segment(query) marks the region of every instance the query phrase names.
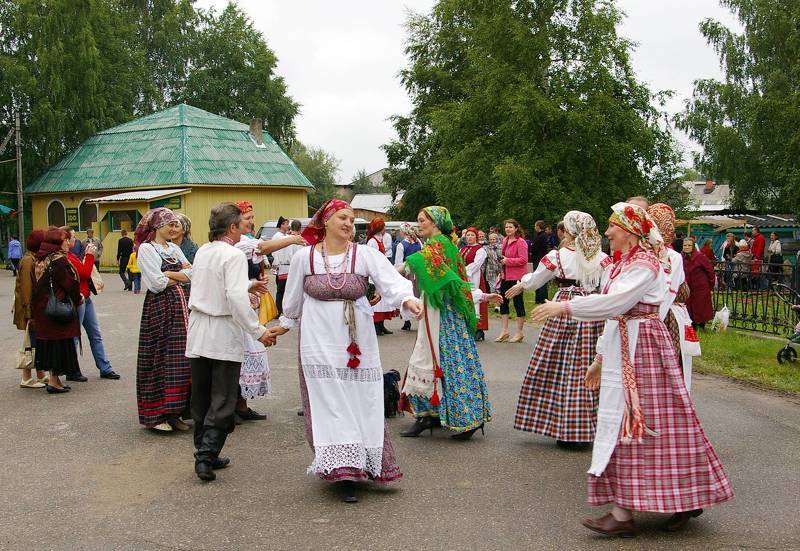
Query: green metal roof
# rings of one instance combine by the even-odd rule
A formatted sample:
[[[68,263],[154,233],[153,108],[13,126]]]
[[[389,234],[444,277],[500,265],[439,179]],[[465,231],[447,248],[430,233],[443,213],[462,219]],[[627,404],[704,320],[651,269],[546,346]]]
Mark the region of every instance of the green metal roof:
[[[250,135],[247,125],[186,105],[182,104],[98,133],[89,139],[25,188],[25,193],[43,193],[140,188],[170,185],[245,185],[314,188],[311,183],[268,133],[263,132],[263,145],[257,145]]]

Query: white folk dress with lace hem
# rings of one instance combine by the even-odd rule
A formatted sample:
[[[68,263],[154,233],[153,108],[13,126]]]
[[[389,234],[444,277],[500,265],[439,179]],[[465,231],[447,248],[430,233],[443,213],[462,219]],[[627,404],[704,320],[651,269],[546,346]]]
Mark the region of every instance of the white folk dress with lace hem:
[[[363,471],[371,478],[380,479],[392,473],[382,473],[385,431],[383,396],[383,374],[371,308],[366,297],[366,278],[371,279],[384,302],[396,309],[407,299],[414,297],[411,282],[400,275],[383,254],[369,247],[354,246],[355,261],[343,254],[328,256],[329,269],[334,273],[343,271],[356,274],[363,287],[355,293],[350,289],[334,290],[342,280],[333,278],[333,288],[327,283],[325,262],[321,253],[308,247],[301,249],[292,259],[284,297],[281,325],[289,329],[300,321],[302,327],[299,345],[301,374],[307,388],[311,421],[311,437],[316,459],[308,469],[324,478],[338,469]],[[347,350],[352,342],[346,316],[352,303],[360,362],[356,368],[347,367],[352,355]],[[322,299],[309,295],[311,281],[322,290],[314,290]]]

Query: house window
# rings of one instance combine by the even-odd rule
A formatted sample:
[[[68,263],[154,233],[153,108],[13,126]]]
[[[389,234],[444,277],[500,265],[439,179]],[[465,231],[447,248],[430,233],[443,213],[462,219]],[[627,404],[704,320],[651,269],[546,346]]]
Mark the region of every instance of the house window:
[[[62,202],[58,200],[54,200],[48,205],[47,212],[47,219],[48,225],[59,227],[66,225],[66,217],[65,208]]]
[[[138,212],[135,210],[131,210],[127,211],[110,211],[109,213],[111,231],[120,231],[121,229],[125,229],[129,231],[133,231],[138,223]]]
[[[98,216],[98,208],[96,204],[87,202],[87,200],[83,200],[79,206],[79,231],[85,231],[92,228],[92,224],[97,222]]]

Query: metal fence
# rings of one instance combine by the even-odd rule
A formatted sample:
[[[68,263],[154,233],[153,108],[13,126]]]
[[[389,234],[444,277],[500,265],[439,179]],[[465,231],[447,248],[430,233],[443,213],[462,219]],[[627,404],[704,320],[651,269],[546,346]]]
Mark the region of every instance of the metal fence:
[[[717,277],[716,285],[713,295],[713,301],[715,312],[727,305],[729,312],[729,326],[772,334],[783,335],[793,332],[798,316],[786,303],[779,299],[770,291],[772,283],[776,282],[787,285],[796,291],[800,289],[799,272],[796,267],[788,264],[764,264],[761,271],[756,272],[748,265],[738,265],[728,262],[719,262],[714,266]]]

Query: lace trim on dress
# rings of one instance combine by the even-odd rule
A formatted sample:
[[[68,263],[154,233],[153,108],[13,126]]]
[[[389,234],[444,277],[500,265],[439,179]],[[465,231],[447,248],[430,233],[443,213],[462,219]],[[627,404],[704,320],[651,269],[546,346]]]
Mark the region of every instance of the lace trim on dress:
[[[350,467],[360,469],[376,478],[380,477],[382,468],[383,447],[367,448],[360,443],[340,444],[325,446],[314,446],[315,458],[313,464],[307,468],[307,473],[324,474],[329,474],[336,469]]]
[[[303,365],[304,376],[309,379],[331,379],[335,378],[342,381],[366,383],[375,383],[383,380],[382,370],[375,368],[365,368],[353,369],[345,367],[341,367],[334,368],[329,365]]]

